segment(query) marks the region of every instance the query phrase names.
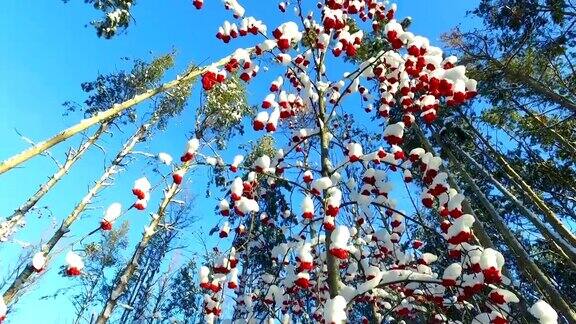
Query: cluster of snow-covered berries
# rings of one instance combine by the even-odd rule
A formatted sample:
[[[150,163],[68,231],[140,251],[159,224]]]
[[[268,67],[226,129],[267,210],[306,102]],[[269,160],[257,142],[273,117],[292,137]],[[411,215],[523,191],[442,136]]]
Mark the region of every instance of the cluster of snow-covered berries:
[[[216,37],[221,40],[225,43],[229,43],[231,39],[234,39],[240,36],[246,36],[249,34],[256,35],[260,33],[266,33],[266,28],[261,21],[257,21],[253,17],[243,18],[239,28],[235,23],[231,23],[226,20],[221,27],[219,27]]]
[[[72,251],[68,251],[65,257],[65,262],[66,264],[64,268],[63,273],[67,276],[73,277],[81,275],[84,268],[84,263],[80,255]],[[44,271],[47,265],[47,260],[45,252],[36,252],[33,256],[30,262],[29,266],[34,272],[41,273]],[[3,299],[0,298],[0,324],[5,317],[7,309]]]
[[[151,185],[149,181],[146,177],[143,177],[135,180],[132,192],[136,196],[137,200],[133,206],[139,210],[143,210],[147,208],[148,203],[150,196]]]
[[[102,230],[107,231],[111,230],[116,219],[118,219],[121,215],[122,211],[122,207],[120,203],[114,203],[109,206],[105,212],[102,221],[101,219],[100,227]]]
[[[434,123],[442,106],[451,107],[465,103],[476,95],[476,81],[467,77],[465,67],[458,65],[455,56],[444,57],[442,49],[430,45],[426,38],[407,32],[395,18],[397,7],[378,0],[324,0],[308,13],[301,12],[300,3],[292,6],[300,24],[290,21],[280,25],[268,36],[264,24],[252,17],[244,17],[245,9],[236,1],[224,1],[226,9],[231,10],[239,23],[224,22],[217,37],[226,42],[242,33],[262,34],[264,40],[251,49],[237,49],[223,67],[213,66],[204,73],[202,83],[206,92],[235,72],[247,83],[258,74],[255,58],[271,58],[283,72],[273,79],[252,124],[254,131],[288,129],[288,140],[275,156],[261,155],[250,165],[243,165],[244,157],[238,154],[227,166],[231,172],[246,171],[230,181],[228,193],[217,205],[221,217],[219,238],[232,240],[232,250],[218,253],[214,263],[200,270],[200,286],[205,290],[204,309],[206,322],[212,323],[221,317],[226,289],[235,293],[235,317],[238,323],[247,323],[259,313],[269,310],[268,319],[289,322],[304,316],[321,323],[341,323],[347,320],[349,305],[371,305],[378,320],[425,319],[432,323],[448,323],[452,311],[470,311],[479,323],[507,323],[513,304],[520,302],[518,296],[506,288],[511,281],[502,274],[504,258],[498,251],[478,245],[472,229],[476,219],[463,211],[464,196],[448,184],[448,175],[442,171],[442,159],[421,148],[403,151],[404,134],[413,123]],[[428,252],[426,242],[414,238],[408,227],[423,225],[398,208],[400,204],[391,196],[394,188],[392,176],[399,171],[406,183],[412,182],[415,174],[419,175],[424,190],[416,203],[439,214],[438,223],[429,228],[446,242],[445,254]],[[337,114],[346,108],[345,99],[358,94],[365,111],[385,120],[382,147],[368,149],[353,138],[339,138],[329,126]],[[388,40],[389,48],[356,65],[340,79],[330,80],[327,59],[355,58],[367,35],[365,25]],[[300,211],[287,210],[273,216],[262,210],[261,199],[267,196],[279,180],[293,188],[287,196]],[[238,261],[250,257],[246,251],[266,252],[264,234],[283,238],[270,249],[272,268],[239,276],[243,269]],[[543,323],[557,315],[542,301],[530,310]],[[480,313],[468,307],[470,299],[485,303]],[[279,2],[280,12],[289,12],[290,2]],[[370,94],[368,82],[377,83],[377,95]]]
[[[65,257],[66,266],[64,271],[66,275],[71,276],[80,276],[84,267],[84,263],[80,255],[72,251],[68,251]],[[44,252],[38,252],[33,255],[30,265],[34,271],[39,273],[43,271],[47,264],[47,259]]]

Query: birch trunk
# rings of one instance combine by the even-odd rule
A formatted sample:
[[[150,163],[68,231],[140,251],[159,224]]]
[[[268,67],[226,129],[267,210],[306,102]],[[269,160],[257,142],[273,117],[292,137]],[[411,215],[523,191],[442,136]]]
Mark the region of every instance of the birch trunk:
[[[497,230],[506,244],[512,251],[519,270],[523,273],[525,277],[531,279],[534,285],[540,289],[555,309],[559,310],[564,316],[572,322],[576,323],[576,314],[547,276],[542,271],[532,259],[513,233],[509,229],[503,219],[478,186],[467,171],[463,168],[449,148],[443,145],[443,148],[447,155],[450,162],[460,173],[465,181],[471,189],[474,195],[486,210]]]
[[[448,144],[452,150],[457,151],[470,163],[505,196],[513,203],[524,216],[532,222],[532,223],[547,240],[552,243],[555,248],[571,268],[576,269],[576,265],[573,260],[576,260],[576,250],[565,240],[549,229],[539,218],[539,217],[530,210],[515,196],[509,191],[481,165],[467,153],[462,150],[458,150],[453,144]]]
[[[71,226],[79,217],[90,203],[93,198],[105,187],[114,174],[118,173],[124,159],[133,149],[139,141],[147,135],[149,128],[159,120],[159,114],[153,114],[149,121],[141,126],[134,135],[129,138],[115,158],[103,173],[98,181],[93,185],[89,191],[75,207],[73,210],[62,223],[60,227],[43,247],[43,252],[47,257],[64,235],[69,232]],[[14,280],[3,296],[6,304],[13,302],[18,293],[23,289],[30,278],[35,272],[32,266],[28,265]]]
[[[108,121],[101,124],[97,131],[80,146],[76,152],[71,153],[68,155],[64,164],[60,166],[58,170],[22,205],[0,225],[0,242],[1,242],[15,232],[17,227],[22,225],[25,217],[28,212],[68,173],[71,168],[80,158],[99,138],[106,130],[109,125]]]
[[[496,161],[506,175],[512,182],[517,184],[519,190],[543,212],[546,220],[553,228],[557,233],[561,235],[563,239],[567,241],[572,248],[576,248],[576,237],[563,223],[554,212],[541,198],[522,178],[510,165],[506,160],[473,126],[469,120],[465,117],[466,121],[476,135],[488,148],[494,155]]]
[[[121,323],[127,323],[131,312],[134,311],[134,303],[135,303],[141,282],[145,276],[140,276],[142,277],[138,277],[138,281],[135,283],[135,287],[131,290],[129,297],[128,295],[128,301],[125,303],[131,308],[124,308],[124,310],[118,322]],[[145,275],[148,272],[150,260],[148,258],[143,268],[145,269],[144,271]]]

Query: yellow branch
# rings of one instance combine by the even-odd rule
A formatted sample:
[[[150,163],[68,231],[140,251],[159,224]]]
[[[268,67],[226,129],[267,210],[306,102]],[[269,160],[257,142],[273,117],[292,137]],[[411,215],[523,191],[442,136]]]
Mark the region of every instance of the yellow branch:
[[[148,90],[120,104],[116,104],[111,108],[105,111],[99,113],[92,117],[85,119],[74,125],[66,129],[47,140],[40,142],[16,155],[13,156],[0,163],[0,175],[19,165],[37,155],[41,153],[96,124],[100,123],[117,115],[129,108],[141,102],[154,96],[177,86],[184,82],[189,81],[204,73],[210,66],[206,66],[200,69],[191,71],[184,76],[164,84],[156,88]],[[226,63],[230,60],[230,56],[227,56],[212,64],[220,66]]]

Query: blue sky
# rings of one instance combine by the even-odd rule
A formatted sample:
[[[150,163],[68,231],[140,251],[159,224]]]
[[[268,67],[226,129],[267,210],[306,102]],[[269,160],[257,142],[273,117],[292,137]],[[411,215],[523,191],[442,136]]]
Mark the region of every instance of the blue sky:
[[[196,11],[188,0],[157,1],[140,1],[133,12],[135,20],[128,32],[112,40],[98,39],[92,27],[83,27],[90,21],[101,16],[79,0],[64,4],[59,1],[27,1],[5,0],[0,15],[0,114],[0,159],[6,158],[27,147],[14,129],[35,141],[43,139],[76,122],[81,115],[62,116],[62,103],[70,99],[81,103],[85,96],[78,85],[82,82],[94,79],[97,74],[115,71],[126,67],[122,57],[149,59],[175,49],[178,53],[176,70],[170,72],[171,77],[192,61],[198,64],[225,56],[236,46],[253,45],[256,40],[252,37],[225,46],[214,37],[215,31],[224,19],[230,19],[228,12],[223,11],[220,1],[208,0],[203,11]],[[52,235],[54,228],[72,209],[103,169],[105,156],[99,150],[91,150],[74,169],[38,206],[48,206],[53,214],[40,217],[34,214],[29,214],[27,226],[16,235],[16,239],[36,244]],[[440,45],[439,36],[461,22],[471,22],[464,18],[465,12],[473,8],[477,1],[461,1],[400,0],[398,17],[412,16],[414,21],[410,31],[430,37],[432,44]],[[54,273],[64,259],[62,255],[54,257],[52,269],[41,278],[35,290],[25,294],[7,323],[27,323],[41,318],[43,323],[69,323],[73,317],[68,297],[51,300],[38,300],[41,296],[50,294],[69,283]],[[0,216],[7,216],[30,196],[56,168],[48,158],[38,157],[19,168],[0,176]],[[104,207],[117,200],[127,206],[133,201],[129,189],[134,179],[151,171],[141,162],[133,165],[117,179],[118,185],[106,191],[95,201],[93,210],[88,211],[73,229],[73,233],[85,233],[99,221]],[[190,108],[182,116],[171,122],[166,132],[160,133],[150,142],[140,145],[137,149],[153,152],[165,151],[178,157],[194,120]],[[282,16],[275,10],[277,1],[243,0],[247,13],[265,21],[270,29],[292,16]],[[218,218],[211,212],[216,200],[199,199],[195,210],[200,219],[197,227],[210,228]],[[16,244],[8,243],[0,247],[0,279],[4,276],[21,248]],[[127,126],[104,139],[108,159],[114,154],[122,141],[134,131],[134,126]],[[131,212],[125,216],[132,222],[130,252],[138,240],[142,229],[149,216],[145,213]],[[205,187],[201,171],[195,173],[191,187],[202,197]],[[73,139],[51,150],[62,161],[64,152],[71,146],[76,146],[79,139]],[[251,101],[256,104],[264,96],[254,87],[250,87]],[[262,79],[268,81],[275,76],[263,74]],[[233,149],[224,156],[233,156]],[[198,103],[197,95],[191,102]]]

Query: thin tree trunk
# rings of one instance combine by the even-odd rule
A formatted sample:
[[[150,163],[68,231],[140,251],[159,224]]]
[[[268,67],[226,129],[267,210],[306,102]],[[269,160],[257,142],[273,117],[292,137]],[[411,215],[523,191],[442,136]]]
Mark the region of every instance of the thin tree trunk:
[[[576,265],[573,260],[576,260],[576,251],[569,243],[546,227],[546,226],[539,218],[539,217],[526,207],[524,205],[520,200],[509,191],[482,166],[473,158],[469,154],[462,150],[457,149],[454,144],[447,143],[454,152],[458,152],[470,163],[505,196],[515,205],[518,209],[539,231],[552,245],[557,252],[564,258],[566,262],[571,268],[576,269]]]
[[[473,223],[472,228],[475,240],[482,246],[485,247],[494,248],[494,245],[488,234],[483,226],[481,221],[476,215],[470,203],[468,198],[465,198],[462,203],[462,210],[465,214],[469,214],[473,216],[477,221]],[[415,124],[414,127],[417,136],[424,147],[426,151],[436,155],[436,153],[431,143],[426,137],[419,126]],[[448,184],[454,189],[458,192],[462,192],[458,184],[455,180],[450,170],[447,170],[444,165],[440,165],[440,170],[447,173],[448,177]]]
[[[322,94],[320,94],[319,105],[319,113],[318,117],[321,122],[320,129],[320,143],[321,173],[323,177],[330,177],[330,171],[329,146],[330,143],[329,132],[327,128],[326,104]],[[339,294],[340,286],[339,266],[335,257],[329,252],[332,241],[331,238],[332,230],[325,229],[325,248],[328,278],[329,293],[331,298],[335,298]],[[324,206],[325,209],[328,206]]]
[[[23,204],[10,216],[5,219],[7,220],[0,225],[0,242],[2,242],[1,238],[7,238],[15,232],[17,227],[22,225],[25,217],[28,212],[68,173],[71,168],[80,158],[99,138],[106,130],[108,128],[109,122],[105,122],[100,125],[97,131],[80,146],[77,151],[69,153],[64,164],[60,166],[58,170]]]
[[[151,313],[151,318],[149,319],[149,323],[152,324],[154,323],[155,315],[158,312],[162,302],[164,298],[165,293],[167,292],[169,280],[170,278],[166,272],[163,282],[157,295],[155,303]]]
[[[146,260],[151,260],[148,265],[146,270],[143,275],[139,278],[141,282],[134,294],[136,298],[131,303],[135,303],[137,298],[139,302],[135,306],[135,312],[133,320],[140,323],[146,319],[146,314],[149,304],[148,302],[149,296],[153,295],[154,281],[164,258],[168,250],[170,242],[163,239],[159,242],[155,242],[151,243],[158,246],[149,245],[145,254]],[[141,294],[142,291],[145,292]]]
[[[563,223],[557,216],[540,197],[522,178],[510,165],[502,155],[476,130],[468,119],[464,115],[464,118],[475,134],[488,148],[494,155],[499,165],[504,171],[508,178],[519,186],[519,190],[524,193],[526,197],[532,201],[544,214],[546,221],[553,227],[555,231],[563,237],[572,247],[576,247],[576,237]]]
[[[125,308],[119,321],[117,322],[122,323],[127,323],[128,320],[130,316],[130,313],[134,310],[134,306],[133,305],[136,300],[138,292],[139,292],[139,286],[140,286],[144,276],[140,276],[136,282],[135,284],[135,288],[132,289],[126,304],[132,308],[133,309]],[[144,272],[145,276],[148,271],[149,267],[150,259],[145,259],[146,263],[143,268],[144,268]]]
[[[113,175],[117,173],[125,157],[133,150],[134,146],[144,138],[151,126],[159,121],[159,114],[155,112],[148,122],[142,125],[133,136],[129,138],[115,158],[106,169],[97,182],[93,185],[89,191],[75,207],[73,210],[62,223],[60,227],[43,247],[43,252],[47,257],[55,246],[65,234],[69,232],[71,226],[79,217],[92,200],[104,187],[108,186],[107,182],[110,180]],[[16,296],[25,286],[29,279],[35,272],[32,266],[28,265],[14,280],[3,296],[6,304],[10,304]]]
[[[99,113],[92,117],[83,120],[48,139],[38,143],[30,148],[23,151],[1,162],[0,163],[0,175],[21,164],[31,158],[47,150],[57,144],[64,141],[96,124],[101,123],[116,116],[139,103],[156,95],[190,81],[206,72],[211,66],[221,66],[227,63],[231,59],[231,54],[221,59],[210,65],[189,71],[186,75],[179,77],[156,88],[148,90],[124,102],[116,104],[107,110]]]
[[[125,292],[129,282],[139,265],[138,263],[150,241],[156,232],[156,230],[159,225],[165,218],[167,208],[179,191],[180,186],[174,183],[173,183],[165,193],[162,201],[157,211],[152,217],[151,221],[144,232],[142,238],[133,254],[133,255],[130,261],[123,270],[119,273],[109,296],[104,307],[96,320],[97,324],[107,323],[111,315],[117,304],[118,300]],[[180,167],[180,170],[186,173],[191,166],[189,162],[187,162]]]
[[[486,210],[497,230],[506,244],[512,251],[519,270],[523,273],[525,277],[531,279],[534,285],[540,289],[551,303],[554,308],[558,310],[568,319],[572,322],[576,323],[576,314],[547,276],[541,270],[532,259],[513,233],[509,229],[503,219],[478,186],[467,171],[462,167],[452,152],[445,144],[441,144],[448,157],[451,164],[455,166],[471,189],[474,195]]]
[[[76,319],[74,320],[74,324],[79,324],[83,319],[84,314],[88,308],[91,302],[95,301],[94,300],[95,295],[96,295],[94,291],[99,281],[97,280],[92,280],[89,290],[86,293],[87,297],[85,298],[83,302],[84,302],[80,309],[76,312]],[[100,277],[104,276],[102,271],[100,271],[100,272]]]

